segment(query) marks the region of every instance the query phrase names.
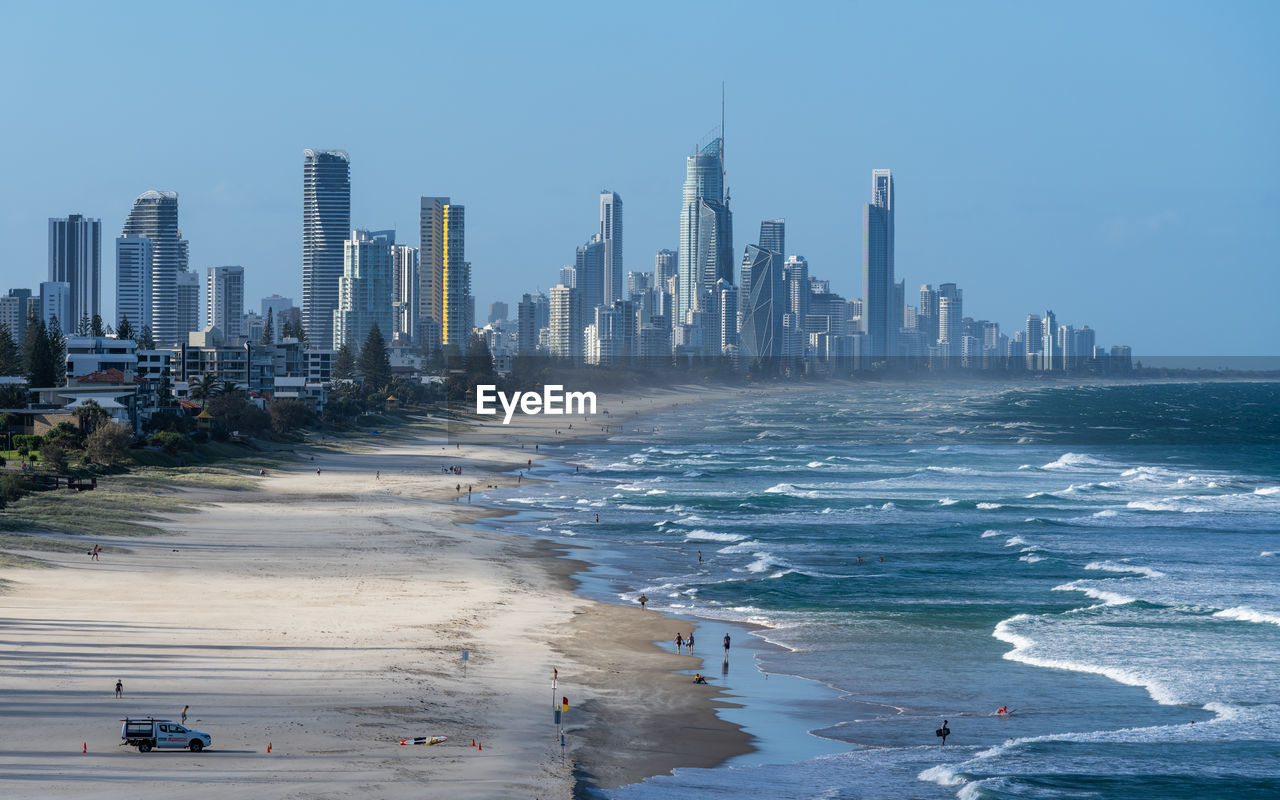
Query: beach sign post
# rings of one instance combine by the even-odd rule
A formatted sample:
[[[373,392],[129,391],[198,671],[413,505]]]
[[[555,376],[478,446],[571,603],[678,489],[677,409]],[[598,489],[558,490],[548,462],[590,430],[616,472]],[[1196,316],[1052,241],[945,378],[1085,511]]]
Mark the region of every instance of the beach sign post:
[[[461,659],[463,664],[464,672],[464,678],[466,677],[467,665],[469,661],[469,651],[464,650],[461,655]]]

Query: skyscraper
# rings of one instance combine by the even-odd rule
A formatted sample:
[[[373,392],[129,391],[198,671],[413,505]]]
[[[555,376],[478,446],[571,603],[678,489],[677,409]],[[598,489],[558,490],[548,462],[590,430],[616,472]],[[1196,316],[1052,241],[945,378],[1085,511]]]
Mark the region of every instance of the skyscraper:
[[[188,318],[181,300],[179,287],[188,285],[181,276],[188,274],[188,243],[181,236],[178,220],[178,196],[176,192],[150,190],[138,197],[123,227],[122,238],[141,237],[150,240],[149,259],[144,269],[148,274],[148,307],[143,319],[137,320],[130,316],[131,323],[139,330],[148,324],[158,345],[174,345],[186,340]]]
[[[419,328],[418,321],[420,306],[418,294],[420,290],[420,266],[418,249],[407,245],[392,244],[391,249],[393,276],[393,293],[392,298],[394,322],[394,331],[387,337],[389,341],[405,342],[416,338]]]
[[[753,365],[768,369],[781,354],[782,338],[782,319],[785,301],[781,255],[755,245],[748,245],[743,258],[743,285],[750,287],[744,293],[741,319],[740,346]]]
[[[338,306],[333,313],[334,344],[338,347],[347,345],[359,352],[375,323],[385,341],[389,341],[394,330],[392,249],[394,242],[395,231],[369,231],[360,229],[352,231],[349,239],[344,242],[344,272],[339,281]]]
[[[623,204],[620,196],[616,193],[605,190],[600,194],[600,216],[599,235],[604,247],[603,272],[603,295],[605,303],[612,304],[614,300],[624,299],[623,234]]]
[[[582,320],[594,318],[594,309],[598,306],[612,303],[606,301],[605,284],[607,250],[604,241],[597,234],[587,243],[577,248],[575,256],[575,285],[582,308]]]
[[[344,268],[344,243],[351,231],[350,218],[350,166],[347,151],[305,149],[304,154],[303,199],[303,292],[302,319],[311,348],[328,349],[333,346],[333,314],[338,302],[338,285]]]
[[[678,254],[673,250],[663,249],[658,251],[655,257],[655,277],[656,285],[660,287],[665,285],[670,278],[678,274]]]
[[[198,274],[190,271],[183,271],[177,275],[177,319],[179,342],[187,342],[187,333],[194,331],[198,331],[202,329],[200,310],[200,300],[202,292],[202,284]]]
[[[759,248],[785,256],[785,219],[763,220],[760,227],[759,242]]]
[[[261,314],[264,319],[264,326],[267,319],[271,320],[272,330],[272,343],[278,343],[282,337],[282,322],[279,316],[282,312],[287,313],[294,307],[292,298],[284,297],[277,294],[261,299]]]
[[[893,312],[895,275],[894,268],[894,217],[895,195],[891,171],[886,169],[873,170],[873,202],[864,206],[863,223],[863,289],[864,311],[862,318],[863,331],[870,336],[870,353],[873,360],[884,360],[895,353],[895,323],[900,313]]]
[[[536,322],[536,313],[534,300],[531,295],[526,293],[518,304],[517,309],[517,355],[530,356],[536,353],[538,341],[538,328]]]
[[[425,345],[437,344],[442,347],[455,343],[463,350],[473,322],[474,304],[471,294],[470,265],[465,259],[465,206],[452,204],[449,197],[420,197],[420,290],[419,339]]]
[[[222,331],[229,342],[247,334],[243,326],[245,306],[244,301],[244,269],[240,266],[208,267],[206,275],[206,311],[205,328],[216,327]]]
[[[70,311],[72,319],[63,321],[64,326],[70,323],[77,326],[83,317],[100,315],[101,268],[101,221],[73,214],[65,218],[49,218],[49,281],[67,283],[70,287]]]
[[[496,301],[491,303],[489,307],[488,322],[491,324],[507,321],[509,314],[509,308],[507,303],[500,301]]]
[[[126,317],[134,330],[140,332],[143,326],[151,324],[151,277],[152,243],[150,238],[139,236],[123,236],[116,239],[116,310],[115,323],[117,327]]]
[[[732,221],[724,184],[723,138],[718,136],[687,160],[680,225],[679,274],[678,295],[676,299],[676,324],[683,324],[687,313],[720,278],[733,281]]]
[[[46,326],[50,325],[56,320],[60,331],[65,334],[72,334],[76,332],[78,321],[72,317],[72,288],[70,284],[64,281],[49,281],[40,283],[39,306],[38,316]]]
[[[579,290],[560,285],[550,289],[549,353],[553,357],[579,362],[583,354],[583,327],[580,312],[581,305],[575,295]]]

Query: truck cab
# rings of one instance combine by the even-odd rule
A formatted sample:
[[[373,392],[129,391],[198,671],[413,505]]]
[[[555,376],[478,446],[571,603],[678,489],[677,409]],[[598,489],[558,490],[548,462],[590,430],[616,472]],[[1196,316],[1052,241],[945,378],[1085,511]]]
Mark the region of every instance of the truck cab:
[[[122,721],[122,745],[136,746],[140,752],[147,752],[154,748],[161,749],[188,749],[192,752],[198,752],[211,745],[211,736],[206,733],[193,730],[170,720],[149,718],[127,718]]]

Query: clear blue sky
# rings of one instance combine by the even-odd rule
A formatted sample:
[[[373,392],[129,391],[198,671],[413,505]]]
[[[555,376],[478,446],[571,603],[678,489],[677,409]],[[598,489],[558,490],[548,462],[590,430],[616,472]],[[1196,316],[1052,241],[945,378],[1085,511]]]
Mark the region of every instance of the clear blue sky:
[[[0,290],[47,280],[47,217],[81,213],[103,219],[104,309],[114,315],[114,240],[136,195],[148,189],[177,190],[193,269],[236,263],[246,267],[248,306],[274,291],[300,299],[302,148],[343,148],[351,154],[353,226],[399,229],[401,241],[417,245],[417,197],[438,194],[467,205],[467,248],[480,320],[490,302],[549,286],[597,224],[599,190],[607,186],[625,198],[627,269],[650,270],[658,248],[676,248],[684,156],[720,119],[720,81],[727,82],[727,167],[738,249],[755,240],[761,218],[786,217],[789,251],[807,256],[812,272],[849,297],[860,295],[861,215],[874,168],[892,168],[897,188],[897,271],[913,296],[921,283],[957,282],[965,290],[965,314],[997,320],[1012,334],[1028,313],[1054,309],[1062,322],[1097,328],[1100,344],[1128,343],[1138,355],[1280,354],[1280,146],[1280,4],[1272,2],[848,3],[164,3],[9,3],[4,4],[5,47],[0,51],[0,138],[6,163],[0,185]]]

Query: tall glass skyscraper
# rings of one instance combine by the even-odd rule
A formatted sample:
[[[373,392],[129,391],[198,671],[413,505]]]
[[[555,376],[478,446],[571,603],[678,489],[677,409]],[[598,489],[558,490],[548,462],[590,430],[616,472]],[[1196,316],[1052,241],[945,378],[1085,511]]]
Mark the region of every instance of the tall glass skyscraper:
[[[680,228],[678,295],[676,301],[676,324],[683,324],[688,311],[697,305],[701,297],[712,289],[720,278],[733,281],[732,221],[724,185],[723,138],[717,137],[695,154],[687,158]]]
[[[122,239],[149,239],[149,263],[140,267],[147,272],[149,303],[143,319],[129,319],[136,330],[148,324],[158,345],[174,345],[185,341],[188,330],[185,324],[186,315],[181,307],[179,285],[188,271],[188,242],[181,237],[178,219],[178,196],[176,192],[150,190],[137,197],[122,232]],[[125,293],[131,295],[143,292],[142,287],[125,287]],[[139,270],[128,273],[135,282],[142,277]],[[133,248],[128,251],[131,256],[142,254],[142,250]]]
[[[350,234],[350,166],[347,151],[305,149],[304,155],[303,198],[303,283],[302,320],[311,348],[328,349],[334,346],[333,329],[333,313],[338,303],[339,281],[343,273],[344,243]]]
[[[247,333],[243,326],[245,308],[244,297],[244,270],[242,266],[208,267],[206,274],[206,311],[205,328],[216,327],[225,335],[227,341],[234,341]]]
[[[604,263],[603,290],[604,302],[611,305],[614,301],[625,298],[623,278],[624,274],[623,259],[623,202],[617,193],[604,190],[600,197],[600,218],[599,235],[604,245]]]
[[[890,169],[873,170],[873,202],[864,206],[863,225],[863,332],[870,336],[870,353],[873,360],[884,360],[895,354],[896,331],[894,324],[900,315],[893,312],[895,275],[894,268],[894,187]]]
[[[747,245],[742,264],[742,285],[751,287],[743,292],[741,316],[740,346],[754,368],[768,369],[782,353],[782,323],[785,301],[782,258],[779,253],[754,245]]]
[[[391,341],[395,328],[393,301],[394,277],[393,250],[395,246],[395,232],[391,230],[370,232],[366,230],[354,230],[344,244],[344,274],[340,277],[338,307],[333,311],[334,342],[336,346],[348,345],[358,353],[365,342],[372,328],[376,324],[385,341]]]
[[[100,315],[101,261],[101,221],[73,214],[65,218],[49,218],[49,266],[48,281],[53,282],[67,282],[70,287],[70,312],[73,318],[62,321],[64,328],[69,325],[69,330],[75,330],[82,318]]]
[[[778,219],[761,221],[759,240],[759,248],[785,256],[785,219]]]

